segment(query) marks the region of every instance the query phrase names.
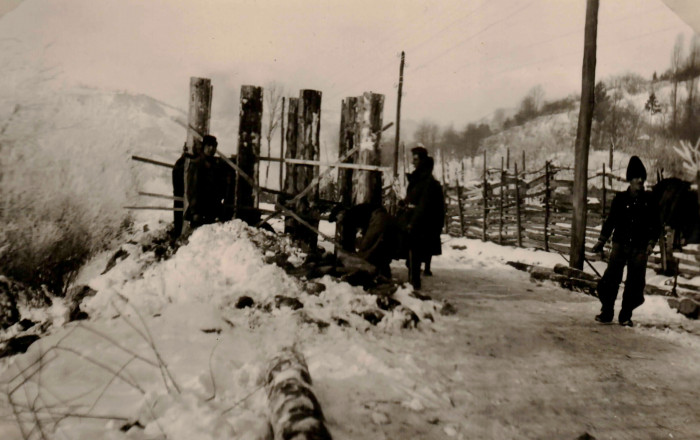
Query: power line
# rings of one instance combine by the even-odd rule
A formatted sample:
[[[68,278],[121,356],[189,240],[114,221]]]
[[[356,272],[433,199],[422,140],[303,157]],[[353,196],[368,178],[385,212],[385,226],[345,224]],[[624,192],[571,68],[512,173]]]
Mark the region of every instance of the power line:
[[[413,69],[414,73],[422,69],[434,61],[442,57],[453,50],[485,32],[491,28],[499,24],[504,22],[517,15],[530,6],[535,2],[531,1],[520,8],[514,12],[503,18],[491,23],[477,32],[462,40],[457,43],[446,50],[440,53],[426,62]]]

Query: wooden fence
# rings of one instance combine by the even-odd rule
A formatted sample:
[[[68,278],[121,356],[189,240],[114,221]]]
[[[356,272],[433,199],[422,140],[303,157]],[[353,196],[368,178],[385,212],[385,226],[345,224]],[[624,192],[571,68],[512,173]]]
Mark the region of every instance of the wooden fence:
[[[458,184],[445,187],[448,218],[447,231],[451,236],[464,236],[502,244],[534,248],[562,253],[568,260],[571,234],[572,210],[573,168],[554,166],[548,162],[541,169],[527,172],[518,172],[517,165],[513,171],[502,168],[484,169],[482,182],[463,187]],[[590,260],[599,259],[589,251],[597,241],[602,223],[610,209],[612,200],[618,189],[626,188],[625,180],[604,168],[600,172],[589,174],[588,205],[586,235],[586,258]],[[666,231],[649,262],[650,267],[664,271],[672,264],[679,264],[680,275],[689,278],[700,274],[700,265],[697,248],[689,246],[674,252],[671,247],[671,231]]]

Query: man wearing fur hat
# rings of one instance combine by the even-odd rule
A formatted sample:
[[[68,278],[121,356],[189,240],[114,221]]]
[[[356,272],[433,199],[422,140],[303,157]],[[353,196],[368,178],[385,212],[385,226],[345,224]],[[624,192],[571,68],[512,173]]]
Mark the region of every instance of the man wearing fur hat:
[[[613,199],[609,215],[603,225],[598,241],[592,250],[602,255],[605,244],[612,234],[612,248],[607,268],[597,287],[598,295],[602,305],[600,314],[595,317],[596,321],[607,324],[613,320],[615,302],[625,266],[627,271],[621,309],[618,316],[618,321],[622,326],[633,326],[631,318],[633,310],[644,303],[645,276],[647,260],[655,245],[660,233],[657,210],[650,193],[644,190],[644,183],[646,179],[646,169],[638,156],[632,156],[628,164],[626,176],[629,186],[627,190],[619,193]]]

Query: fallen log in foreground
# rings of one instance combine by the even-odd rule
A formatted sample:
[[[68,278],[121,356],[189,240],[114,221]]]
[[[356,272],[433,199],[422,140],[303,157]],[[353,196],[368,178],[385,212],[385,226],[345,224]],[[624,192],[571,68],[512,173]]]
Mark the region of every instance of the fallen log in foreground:
[[[270,424],[273,430],[275,440],[331,440],[331,436],[324,423],[324,418],[320,405],[311,388],[311,378],[303,355],[291,347],[286,347],[270,361],[265,377],[265,386],[268,398],[270,414]]]

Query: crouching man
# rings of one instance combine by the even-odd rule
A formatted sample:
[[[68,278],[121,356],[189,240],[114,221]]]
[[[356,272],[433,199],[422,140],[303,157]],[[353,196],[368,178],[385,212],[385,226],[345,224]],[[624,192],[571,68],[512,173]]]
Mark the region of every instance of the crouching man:
[[[598,241],[592,249],[594,253],[603,254],[605,244],[612,234],[612,248],[607,268],[597,287],[598,296],[602,305],[600,314],[595,317],[596,321],[603,323],[612,322],[614,315],[614,307],[625,266],[628,266],[621,308],[618,317],[620,325],[632,327],[633,323],[631,319],[633,310],[643,304],[644,300],[645,277],[647,260],[655,245],[660,233],[657,209],[651,194],[643,189],[647,171],[638,156],[631,156],[625,176],[630,185],[626,191],[618,193],[613,200],[609,215],[603,225]]]

